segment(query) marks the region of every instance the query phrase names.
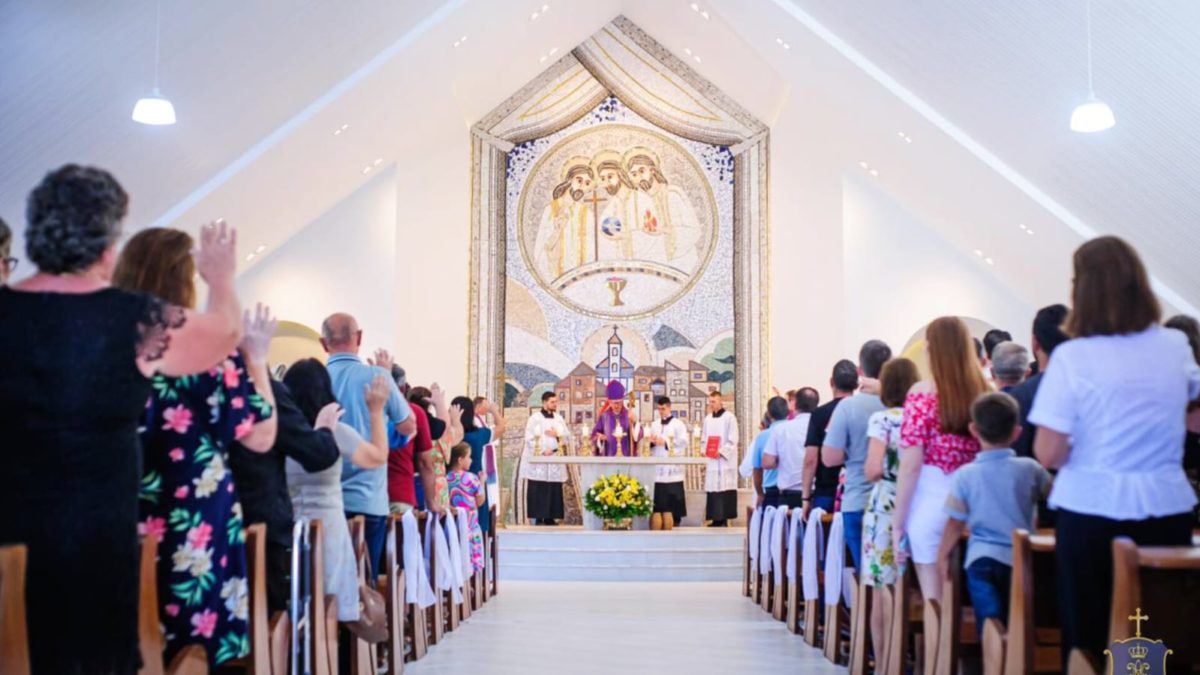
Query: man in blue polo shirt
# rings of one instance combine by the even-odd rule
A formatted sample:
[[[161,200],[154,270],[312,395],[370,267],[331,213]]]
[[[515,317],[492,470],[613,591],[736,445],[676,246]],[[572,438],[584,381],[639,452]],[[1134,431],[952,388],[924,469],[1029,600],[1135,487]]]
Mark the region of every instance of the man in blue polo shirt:
[[[770,399],[767,404],[767,415],[771,424],[757,435],[750,450],[754,486],[757,496],[757,506],[779,506],[779,490],[777,486],[778,471],[777,464],[772,463],[770,467],[764,466],[764,451],[770,438],[772,430],[780,424],[787,421],[789,412],[787,400],[782,397],[777,396]]]
[[[355,429],[364,438],[371,438],[370,417],[364,394],[377,374],[386,375],[390,390],[389,397],[384,409],[387,424],[401,436],[410,437],[415,434],[416,425],[409,406],[400,393],[388,370],[362,361],[358,355],[363,335],[354,317],[343,313],[330,315],[322,324],[322,345],[328,354],[327,369],[331,377],[334,396],[345,411],[341,421]],[[365,537],[373,570],[380,570],[386,535],[386,525],[389,509],[387,486],[387,465],[372,469],[361,469],[344,459],[342,477],[344,507],[347,519],[362,515],[365,520]]]

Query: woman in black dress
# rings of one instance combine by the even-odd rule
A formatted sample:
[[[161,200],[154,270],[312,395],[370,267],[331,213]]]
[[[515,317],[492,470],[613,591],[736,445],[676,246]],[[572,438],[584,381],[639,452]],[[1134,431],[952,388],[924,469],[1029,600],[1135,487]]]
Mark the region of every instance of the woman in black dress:
[[[140,460],[137,434],[155,373],[183,375],[207,370],[237,345],[241,332],[240,307],[233,289],[236,235],[222,223],[203,227],[195,266],[210,288],[207,311],[188,311],[147,295],[109,288],[121,226],[129,197],[109,173],[95,168],[66,165],[47,175],[27,200],[27,254],[39,271],[11,288],[0,288],[0,506],[0,544],[23,543],[28,547],[26,602],[33,673],[60,675],[136,672],[139,662],[137,634],[138,582],[137,504]]]

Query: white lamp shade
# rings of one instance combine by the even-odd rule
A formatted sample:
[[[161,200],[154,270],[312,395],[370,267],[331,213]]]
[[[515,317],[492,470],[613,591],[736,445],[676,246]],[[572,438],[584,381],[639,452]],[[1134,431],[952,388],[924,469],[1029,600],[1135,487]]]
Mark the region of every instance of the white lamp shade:
[[[1075,132],[1090,133],[1106,130],[1115,125],[1115,117],[1110,107],[1105,103],[1093,98],[1075,108],[1070,119],[1070,129]]]
[[[176,117],[174,108],[171,102],[160,95],[156,90],[152,96],[139,99],[135,105],[132,114],[132,119],[137,122],[149,125],[171,125],[176,123]]]

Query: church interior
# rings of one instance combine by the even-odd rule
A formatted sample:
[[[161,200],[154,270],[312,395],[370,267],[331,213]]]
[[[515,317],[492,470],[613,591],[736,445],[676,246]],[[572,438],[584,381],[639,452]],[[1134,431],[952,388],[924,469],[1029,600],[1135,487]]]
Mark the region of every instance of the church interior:
[[[115,3],[8,1],[0,16],[0,350],[0,673],[297,673],[754,672],[885,673],[1200,672],[1193,628],[1200,606],[1200,187],[1183,170],[1199,161],[1200,6],[1186,0],[953,2],[945,0],[414,0],[366,3],[139,0]]]

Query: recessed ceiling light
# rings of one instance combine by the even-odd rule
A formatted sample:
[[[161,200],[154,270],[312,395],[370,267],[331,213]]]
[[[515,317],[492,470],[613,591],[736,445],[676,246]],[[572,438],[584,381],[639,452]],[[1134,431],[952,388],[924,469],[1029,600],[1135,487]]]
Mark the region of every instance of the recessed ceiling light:
[[[531,21],[535,21],[539,18],[540,14],[537,10],[531,14],[530,19]]]
[[[865,170],[869,168],[869,164],[865,161],[859,161],[858,164],[861,168]]]
[[[550,4],[543,4],[541,8],[541,10],[543,13],[547,12],[550,8]]]
[[[370,172],[371,171],[373,167],[371,166],[367,166],[362,169],[362,174],[366,174]]]
[[[686,55],[692,55],[692,52],[689,47],[684,49]]]
[[[266,249],[266,245],[262,244],[261,244],[255,249],[254,254],[259,254],[263,253]]]
[[[707,20],[710,18],[709,12],[705,11],[701,11],[700,13],[703,18]]]
[[[1026,233],[1029,235],[1033,235],[1034,233],[1035,232],[1031,229],[1026,229]]]
[[[1019,223],[1018,225],[1019,229],[1024,230],[1028,229],[1026,227],[1023,223]]]
[[[256,256],[256,254],[254,253],[250,253],[245,256],[245,260],[248,262],[253,260]]]
[[[984,259],[986,263],[991,266],[994,266],[995,262],[994,261],[991,257],[988,257]]]
[[[373,163],[373,166],[377,166],[383,162],[383,158],[376,158]]]
[[[333,136],[338,136],[348,130],[349,126],[348,124],[343,124],[338,128],[333,131]]]
[[[777,44],[782,45],[783,43],[783,42],[782,38],[778,38],[777,36],[776,40]]]
[[[548,58],[546,55],[542,55],[539,59],[539,63],[544,63],[547,59]]]
[[[697,3],[691,3],[690,7],[693,11],[697,12],[699,11],[699,7]]]
[[[898,137],[903,138],[905,137],[905,133],[902,131],[898,131],[897,133]]]
[[[553,47],[548,53],[549,56],[552,56],[557,53],[558,49],[557,47]]]
[[[975,248],[974,252],[977,257],[983,257],[983,254],[981,250]]]
[[[876,169],[874,169],[873,168],[869,170],[869,174],[874,177],[878,177],[880,172]]]
[[[912,138],[908,134],[902,131],[898,131],[897,134],[899,138],[903,140],[907,143],[912,143]]]
[[[697,55],[692,56],[697,63],[701,63],[701,57],[700,57]]]
[[[789,44],[785,42],[783,45],[782,45],[785,50],[790,50],[790,44]]]

